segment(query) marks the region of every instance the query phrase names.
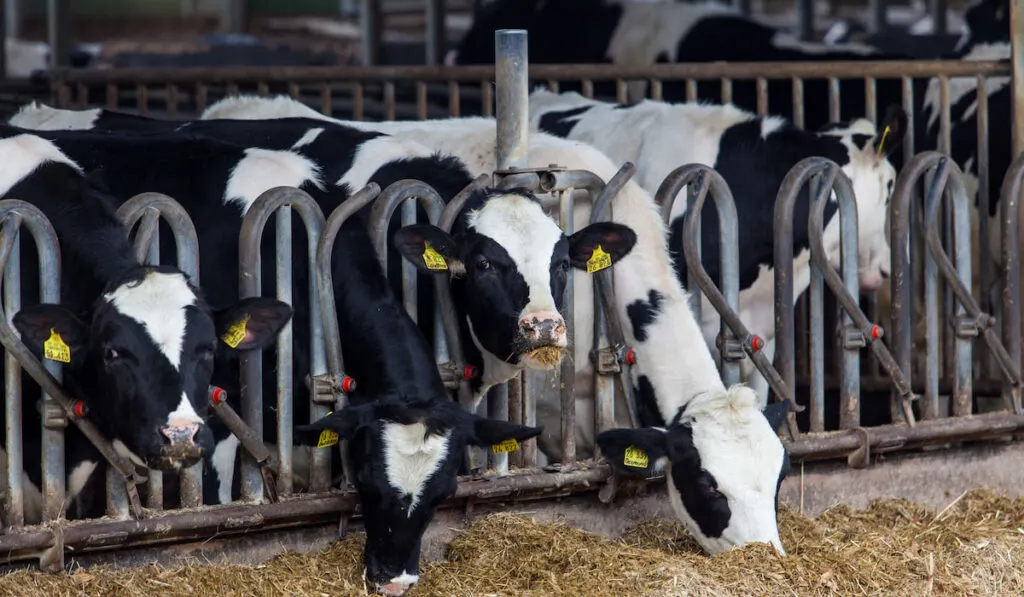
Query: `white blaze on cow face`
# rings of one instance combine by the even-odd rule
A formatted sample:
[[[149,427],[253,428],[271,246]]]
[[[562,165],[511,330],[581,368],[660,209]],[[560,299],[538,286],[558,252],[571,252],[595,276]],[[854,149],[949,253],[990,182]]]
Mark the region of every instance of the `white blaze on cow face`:
[[[887,157],[879,156],[871,140],[875,140],[878,132],[874,124],[865,119],[857,119],[846,128],[829,130],[823,134],[836,136],[847,149],[849,161],[841,167],[851,181],[857,205],[858,227],[858,266],[861,291],[874,291],[880,289],[890,272],[891,255],[887,231],[888,207],[897,174]],[[839,268],[840,262],[840,222],[837,214],[825,227],[824,242],[830,263]],[[834,193],[830,200],[835,201]]]
[[[426,427],[421,423],[406,425],[389,422],[384,424],[382,434],[385,450],[385,465],[389,484],[404,498],[408,498],[407,516],[411,516],[417,504],[426,482],[433,475],[447,456],[451,430],[446,431],[443,435],[426,435]]]

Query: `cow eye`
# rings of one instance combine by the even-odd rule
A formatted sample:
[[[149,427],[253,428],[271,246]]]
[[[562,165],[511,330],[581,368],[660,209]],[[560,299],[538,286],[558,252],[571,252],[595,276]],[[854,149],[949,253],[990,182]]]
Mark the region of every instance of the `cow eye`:
[[[480,258],[477,262],[477,268],[482,271],[486,271],[491,269],[491,265],[489,261],[485,258]]]
[[[111,347],[106,347],[104,351],[103,357],[106,362],[109,363],[116,361],[120,356],[119,352]]]
[[[215,350],[213,346],[204,345],[206,346],[199,346],[196,350],[196,354],[198,358],[205,359],[210,359],[214,357]]]

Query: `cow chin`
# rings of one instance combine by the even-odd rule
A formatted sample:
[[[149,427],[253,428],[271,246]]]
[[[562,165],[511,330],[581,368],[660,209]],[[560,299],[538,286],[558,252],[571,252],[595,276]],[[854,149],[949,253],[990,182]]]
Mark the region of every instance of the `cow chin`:
[[[203,449],[197,446],[189,448],[169,448],[162,451],[160,455],[149,458],[147,463],[150,468],[163,472],[177,472],[184,468],[192,466],[199,462],[203,456]]]
[[[859,277],[859,284],[861,293],[875,292],[881,289],[887,278],[877,271],[872,273],[862,273]]]

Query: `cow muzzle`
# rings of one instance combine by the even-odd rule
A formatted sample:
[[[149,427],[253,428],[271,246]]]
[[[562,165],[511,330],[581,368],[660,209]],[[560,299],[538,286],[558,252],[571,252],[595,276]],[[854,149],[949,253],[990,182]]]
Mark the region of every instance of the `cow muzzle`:
[[[557,366],[565,355],[567,342],[566,324],[561,315],[555,311],[532,313],[520,319],[519,324],[520,335],[525,346],[521,359],[522,363],[533,369],[547,370]]]
[[[199,424],[190,422],[171,422],[159,430],[168,442],[161,448],[159,458],[151,465],[160,470],[176,470],[193,465],[201,459],[203,455],[202,447],[195,441],[200,428]]]

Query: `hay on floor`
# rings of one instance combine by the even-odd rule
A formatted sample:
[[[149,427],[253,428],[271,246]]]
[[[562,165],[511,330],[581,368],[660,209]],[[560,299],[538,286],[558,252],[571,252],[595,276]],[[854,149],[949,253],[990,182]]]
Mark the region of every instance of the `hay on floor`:
[[[705,557],[677,523],[664,520],[648,520],[616,540],[608,540],[559,524],[539,524],[520,514],[497,514],[479,520],[451,543],[448,561],[424,565],[420,583],[408,597],[648,595],[652,596],[759,595],[1023,595],[1024,587],[1024,499],[1008,499],[984,490],[965,494],[938,513],[904,500],[879,501],[862,511],[837,506],[813,521],[785,509],[780,514],[781,537],[790,557],[780,558],[769,546],[758,545],[712,557]],[[355,535],[318,554],[285,554],[259,566],[190,565],[170,570],[154,566],[126,570],[88,569],[61,575],[19,572],[0,578],[0,595],[15,597],[101,595],[135,597],[173,595],[259,596],[270,595],[310,595],[335,597],[363,595],[361,557],[362,535]]]

